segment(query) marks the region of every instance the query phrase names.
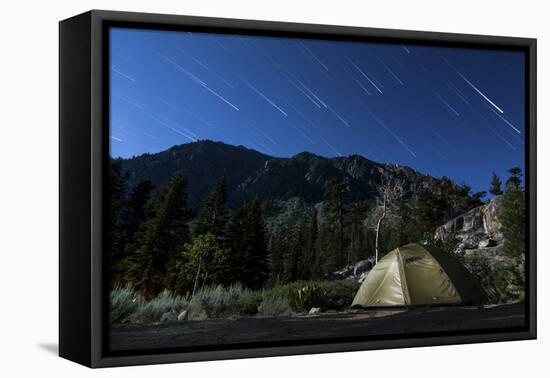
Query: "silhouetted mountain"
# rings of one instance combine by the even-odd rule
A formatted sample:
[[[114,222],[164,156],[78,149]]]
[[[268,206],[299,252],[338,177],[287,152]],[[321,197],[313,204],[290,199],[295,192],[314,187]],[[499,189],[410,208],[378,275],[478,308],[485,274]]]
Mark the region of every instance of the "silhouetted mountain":
[[[287,200],[294,197],[299,197],[311,204],[322,201],[326,186],[334,179],[344,179],[350,187],[350,199],[355,201],[373,199],[376,194],[375,187],[384,178],[398,177],[403,179],[407,191],[412,194],[423,186],[437,185],[438,180],[407,167],[391,164],[382,164],[367,159],[359,155],[352,155],[347,157],[327,158],[307,152],[303,152],[289,158],[272,157],[242,146],[235,146],[213,141],[200,141],[171,147],[165,151],[154,154],[146,154],[128,159],[122,159],[122,169],[128,173],[131,187],[144,179],[150,179],[157,188],[168,181],[174,173],[181,172],[188,182],[189,203],[196,209],[221,175],[226,175],[229,206],[235,208],[244,200],[253,199],[256,195],[263,201]]]

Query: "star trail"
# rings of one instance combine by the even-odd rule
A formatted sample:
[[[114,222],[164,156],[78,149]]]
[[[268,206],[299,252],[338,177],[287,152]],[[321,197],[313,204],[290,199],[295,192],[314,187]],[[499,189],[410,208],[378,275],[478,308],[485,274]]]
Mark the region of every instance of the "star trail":
[[[505,176],[508,168],[515,166],[524,167],[525,100],[524,57],[520,52],[397,44],[182,32],[113,28],[110,35],[110,154],[114,157],[129,157],[163,151],[175,144],[191,143],[207,139],[252,148],[270,156],[289,157],[304,151],[328,157],[345,156],[357,154],[382,163],[407,165],[423,173],[450,177],[459,183],[467,183],[475,190],[487,189],[492,172]]]

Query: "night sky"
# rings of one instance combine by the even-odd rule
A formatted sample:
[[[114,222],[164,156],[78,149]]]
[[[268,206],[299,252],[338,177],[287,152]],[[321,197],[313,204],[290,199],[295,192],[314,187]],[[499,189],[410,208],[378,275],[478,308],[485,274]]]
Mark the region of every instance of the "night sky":
[[[524,54],[517,52],[432,47],[409,45],[351,42],[126,29],[111,29],[111,123],[110,127],[111,157],[126,157],[162,151],[174,145],[207,139],[248,147],[272,156],[287,157],[306,151],[328,157],[358,154],[375,161],[405,165],[436,177],[447,176],[476,190],[486,190],[493,171],[505,177],[507,169],[514,166],[524,167]]]

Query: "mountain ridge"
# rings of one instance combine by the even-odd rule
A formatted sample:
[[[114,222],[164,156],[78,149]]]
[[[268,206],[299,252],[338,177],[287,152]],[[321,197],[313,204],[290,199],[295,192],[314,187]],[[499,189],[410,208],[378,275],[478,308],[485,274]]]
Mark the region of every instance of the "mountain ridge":
[[[404,183],[406,191],[412,194],[424,187],[436,185],[440,180],[421,173],[409,167],[397,164],[379,163],[357,154],[341,157],[325,157],[306,151],[301,152],[290,157],[274,157],[243,146],[237,146],[210,140],[205,140],[173,146],[166,150],[153,154],[148,153],[130,158],[116,158],[121,164],[122,170],[128,174],[130,188],[145,179],[150,179],[157,189],[164,184],[177,172],[182,172],[188,183],[189,202],[193,208],[197,208],[222,174],[226,177],[229,208],[236,208],[244,201],[250,200],[257,196],[263,201],[286,200],[295,197],[301,197],[308,203],[313,204],[322,201],[325,189],[331,180],[342,179],[349,185],[351,200],[373,200],[376,195],[376,185],[383,179],[400,178]]]

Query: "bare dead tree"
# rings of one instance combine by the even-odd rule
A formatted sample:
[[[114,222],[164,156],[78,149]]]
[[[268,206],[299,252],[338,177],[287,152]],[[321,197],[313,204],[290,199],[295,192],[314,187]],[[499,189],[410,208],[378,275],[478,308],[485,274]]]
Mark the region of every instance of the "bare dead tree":
[[[380,252],[380,231],[383,224],[389,220],[393,221],[398,218],[398,209],[404,195],[404,181],[400,179],[385,179],[383,178],[380,184],[376,186],[379,194],[378,203],[375,213],[375,263],[377,263]]]

